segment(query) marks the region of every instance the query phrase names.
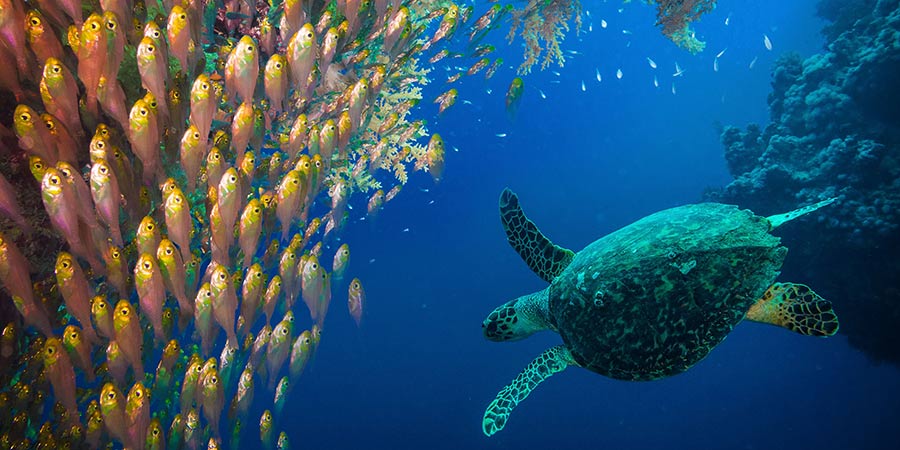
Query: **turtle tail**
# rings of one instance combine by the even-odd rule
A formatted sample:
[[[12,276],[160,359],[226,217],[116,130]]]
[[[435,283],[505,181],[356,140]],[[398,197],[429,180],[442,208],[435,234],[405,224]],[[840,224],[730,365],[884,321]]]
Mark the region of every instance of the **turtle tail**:
[[[575,364],[570,352],[565,346],[559,345],[546,350],[529,364],[512,382],[501,390],[487,408],[483,418],[483,432],[489,437],[503,429],[513,409],[521,402],[543,381],[553,375],[564,370],[570,365]]]

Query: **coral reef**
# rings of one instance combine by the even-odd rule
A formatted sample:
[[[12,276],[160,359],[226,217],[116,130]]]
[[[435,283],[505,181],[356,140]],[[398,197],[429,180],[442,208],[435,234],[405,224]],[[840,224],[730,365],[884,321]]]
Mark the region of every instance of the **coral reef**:
[[[819,4],[819,15],[832,22],[824,29],[828,42],[826,51],[804,59],[795,54],[782,55],[772,72],[772,90],[768,99],[771,122],[763,128],[752,124],[743,130],[727,126],[722,135],[726,159],[735,181],[720,191],[707,194],[710,199],[738,204],[763,214],[779,212],[834,196],[839,200],[819,215],[815,233],[791,234],[790,228],[785,231],[792,253],[801,253],[805,258],[790,257],[785,274],[821,288],[834,303],[842,318],[842,331],[857,346],[874,359],[900,364],[900,349],[892,344],[900,341],[900,331],[895,325],[900,318],[900,292],[895,281],[900,278],[900,263],[895,256],[900,248],[900,118],[900,88],[895,79],[900,70],[900,2],[894,0],[842,2],[827,0]]]

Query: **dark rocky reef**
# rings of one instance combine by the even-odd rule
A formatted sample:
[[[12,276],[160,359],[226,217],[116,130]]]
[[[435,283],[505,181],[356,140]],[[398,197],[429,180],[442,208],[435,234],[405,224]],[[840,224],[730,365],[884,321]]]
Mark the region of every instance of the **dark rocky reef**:
[[[819,15],[830,22],[823,31],[828,41],[825,51],[805,59],[795,54],[783,55],[772,72],[772,91],[768,98],[771,121],[763,128],[752,124],[745,130],[727,126],[722,134],[726,159],[734,181],[724,188],[707,194],[708,199],[736,204],[762,214],[778,213],[834,196],[839,201],[807,218],[778,230],[791,250],[781,278],[807,283],[834,302],[841,319],[841,332],[874,360],[900,364],[900,276],[900,170],[900,14],[900,0],[822,0],[819,5]]]

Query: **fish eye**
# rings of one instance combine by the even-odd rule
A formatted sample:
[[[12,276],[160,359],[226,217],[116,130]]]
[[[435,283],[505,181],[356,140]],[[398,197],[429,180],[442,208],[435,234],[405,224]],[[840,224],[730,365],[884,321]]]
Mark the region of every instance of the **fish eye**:
[[[98,307],[101,309],[105,309],[106,306],[104,302],[100,302],[99,304],[98,302]]]
[[[141,398],[142,396],[142,390],[138,390],[135,392],[135,396],[138,398]]]
[[[213,156],[214,159],[219,160],[221,157],[222,156],[218,153],[214,153]]]
[[[52,355],[55,351],[55,348],[51,346],[47,348],[47,353],[48,355]]]
[[[20,120],[25,122],[29,122],[31,119],[31,117],[30,113],[24,112],[20,115]]]
[[[286,335],[288,334],[288,330],[286,328],[282,328],[282,335]]]
[[[55,74],[59,74],[61,71],[61,67],[58,65],[54,65],[51,69],[51,71]]]
[[[55,123],[52,119],[48,118],[46,119],[45,120],[45,124],[49,130],[50,131],[52,132],[55,131]]]
[[[155,51],[155,47],[152,45],[147,45],[146,48],[147,52],[152,53]]]
[[[220,273],[219,276],[220,280],[223,280],[224,281],[227,277],[224,273]]]
[[[77,339],[78,337],[78,333],[73,331],[70,335],[70,338],[73,339]]]
[[[298,180],[295,178],[294,178],[291,180],[292,184],[296,185],[299,184],[299,180]]]
[[[153,436],[156,437],[159,435],[160,430],[158,428],[154,428],[152,432]]]
[[[39,26],[41,23],[40,19],[39,19],[36,17],[32,17],[30,21],[30,23],[34,26]]]
[[[61,267],[64,269],[68,269],[70,268],[70,264],[69,261],[66,260],[61,263]]]
[[[139,112],[141,116],[147,117],[148,111],[144,108],[140,108]]]
[[[186,15],[184,14],[180,14],[179,17],[179,19],[184,20],[186,19]]]
[[[98,171],[102,174],[107,174],[108,170],[105,165],[101,165],[98,169]]]
[[[173,254],[173,251],[171,247],[167,247],[165,250],[165,254],[170,256],[171,255]]]
[[[200,133],[198,132],[194,132],[193,134],[193,138],[195,139],[199,139],[200,137]]]
[[[149,270],[152,268],[152,264],[148,261],[144,261],[143,265],[141,266],[145,269],[143,270]]]
[[[206,83],[202,83],[201,85],[201,89],[203,90],[207,90],[209,89],[209,85]]]
[[[312,270],[317,270],[318,266],[316,263],[312,263],[311,266]]]
[[[117,25],[114,21],[107,21],[106,25],[109,30],[113,31],[116,29]]]
[[[307,38],[311,39],[313,36],[313,35],[311,32],[307,34]]]
[[[118,259],[120,256],[120,254],[118,250],[113,250],[111,254],[111,255],[114,259]]]
[[[252,46],[247,46],[247,51],[251,51],[250,52],[254,51],[254,47],[251,45]]]
[[[282,69],[282,64],[280,62],[276,62],[274,66],[275,66],[276,69]]]
[[[99,25],[97,23],[93,22],[91,24],[91,29],[97,31],[95,30],[99,29]]]
[[[107,398],[111,400],[114,400],[116,396],[115,392],[110,392],[107,394]]]
[[[152,231],[154,227],[152,223],[148,223],[150,224],[147,224],[146,229],[148,231]]]
[[[122,308],[121,313],[121,315],[126,316],[129,314],[129,309],[127,308]]]
[[[97,141],[95,144],[95,148],[99,149],[103,149],[105,147],[105,143],[101,140],[102,141]]]
[[[160,31],[158,30],[154,30],[153,29],[152,34],[154,38],[159,38],[160,36]]]
[[[236,182],[236,177],[232,175],[232,176],[229,177],[229,181],[233,183],[234,182]]]

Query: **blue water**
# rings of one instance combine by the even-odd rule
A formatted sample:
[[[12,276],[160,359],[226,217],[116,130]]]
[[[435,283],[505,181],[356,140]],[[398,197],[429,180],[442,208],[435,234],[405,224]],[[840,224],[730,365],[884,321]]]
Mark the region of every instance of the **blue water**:
[[[483,407],[535,356],[561,339],[549,331],[515,343],[490,343],[481,336],[480,321],[500,303],[545,287],[508,245],[497,215],[497,196],[507,186],[517,192],[527,213],[555,243],[575,249],[654,211],[700,200],[705,187],[721,187],[730,181],[716,124],[766,123],[770,68],[779,55],[792,50],[808,57],[823,46],[813,0],[767,1],[724,1],[696,26],[698,37],[707,41],[707,51],[693,57],[663,38],[653,26],[654,10],[635,1],[618,14],[621,2],[583,2],[590,14],[580,38],[571,32],[563,48],[578,52],[565,66],[525,76],[526,90],[514,121],[504,110],[504,93],[521,57],[519,43],[498,50],[509,65],[487,82],[480,76],[462,80],[458,102],[440,118],[430,100],[447,89],[442,60],[416,114],[429,120],[430,131],[442,133],[447,146],[446,169],[440,185],[419,172],[375,220],[359,221],[366,207],[358,202],[342,238],[351,243],[350,276],[360,276],[369,300],[360,330],[345,311],[346,280],[338,285],[317,357],[298,382],[277,428],[287,429],[294,448],[480,448],[827,449],[900,448],[900,372],[896,367],[875,365],[849,346],[844,336],[818,340],[760,324],[741,324],[709,357],[684,374],[655,382],[633,383],[612,380],[575,367],[549,379],[515,410],[505,430],[489,439],[481,433]],[[712,71],[715,54],[726,48],[717,72]],[[775,44],[771,53],[763,47],[763,33]],[[672,78],[676,61],[684,71],[683,77]],[[449,64],[467,67],[472,60],[451,60]],[[656,72],[648,66],[647,56],[657,62]],[[841,299],[832,299],[839,314]],[[652,86],[654,72],[661,87]]]

